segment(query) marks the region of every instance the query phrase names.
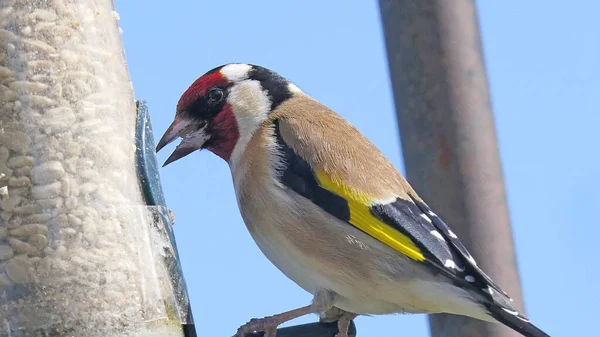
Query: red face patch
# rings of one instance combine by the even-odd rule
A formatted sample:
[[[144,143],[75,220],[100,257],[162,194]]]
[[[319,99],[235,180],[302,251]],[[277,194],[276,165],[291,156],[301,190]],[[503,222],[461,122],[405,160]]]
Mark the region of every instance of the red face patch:
[[[226,161],[228,161],[239,138],[239,132],[237,122],[230,105],[226,104],[221,112],[212,120],[211,125],[213,137],[207,146],[208,150],[214,153]]]
[[[177,105],[177,110],[183,110],[191,104],[199,97],[205,95],[206,91],[211,88],[217,86],[227,86],[228,82],[226,78],[221,74],[220,70],[216,70],[216,71],[206,74],[197,79],[183,94],[180,99]]]

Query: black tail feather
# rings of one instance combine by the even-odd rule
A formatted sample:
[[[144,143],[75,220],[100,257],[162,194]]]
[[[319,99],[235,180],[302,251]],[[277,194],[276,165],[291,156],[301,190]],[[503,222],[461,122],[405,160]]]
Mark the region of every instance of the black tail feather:
[[[507,310],[497,305],[492,304],[487,306],[490,314],[494,319],[520,333],[526,337],[550,337],[549,335],[531,323],[526,317],[519,313]]]

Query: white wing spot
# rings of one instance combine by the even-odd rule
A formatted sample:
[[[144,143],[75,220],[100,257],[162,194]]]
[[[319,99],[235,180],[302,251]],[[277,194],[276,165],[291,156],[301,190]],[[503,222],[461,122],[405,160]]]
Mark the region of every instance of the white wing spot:
[[[422,213],[419,215],[424,219],[430,223],[433,221],[426,215],[427,214]]]
[[[436,217],[436,215],[433,211],[429,210],[431,211],[428,211],[428,214],[431,216]]]
[[[381,205],[391,204],[391,203],[395,202],[396,198],[397,197],[391,197],[393,198],[385,199],[373,200],[370,204],[370,206]]]
[[[439,239],[439,240],[444,241],[444,239],[440,232],[436,231],[438,230],[433,230],[429,233],[432,235]]]
[[[455,262],[453,260],[449,259],[447,259],[444,264],[445,267],[450,268],[455,268],[455,269],[457,268]]]
[[[489,285],[487,288],[487,292],[491,295],[493,295],[493,290]]]
[[[510,314],[515,316],[521,320],[525,322],[531,322],[525,317],[521,316],[519,312],[515,310],[514,311],[503,307],[501,309]]]
[[[225,66],[220,70],[221,74],[227,78],[231,82],[238,82],[248,78],[248,73],[252,68],[249,64],[235,63],[231,64]]]
[[[466,275],[465,278],[466,281],[472,283],[475,281],[474,277],[470,275]]]
[[[448,230],[448,233],[450,237],[456,239],[458,238],[456,234],[451,230]]]
[[[503,310],[508,313],[512,315],[517,316],[519,315],[519,312],[517,311],[510,310],[503,307],[502,308]]]

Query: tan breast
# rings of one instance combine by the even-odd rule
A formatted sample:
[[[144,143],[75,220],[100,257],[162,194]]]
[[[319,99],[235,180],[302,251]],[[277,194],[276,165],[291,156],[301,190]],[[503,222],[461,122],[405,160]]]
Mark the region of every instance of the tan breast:
[[[362,280],[367,281],[371,276],[370,269],[360,256],[370,249],[363,241],[357,238],[361,233],[353,227],[340,221],[297,194],[283,186],[274,177],[274,169],[280,164],[274,148],[275,144],[272,137],[274,131],[271,126],[265,125],[259,129],[248,145],[243,158],[246,168],[243,175],[237,174],[236,192],[241,213],[248,230],[266,257],[291,279],[310,292],[321,287],[350,288],[350,284]]]

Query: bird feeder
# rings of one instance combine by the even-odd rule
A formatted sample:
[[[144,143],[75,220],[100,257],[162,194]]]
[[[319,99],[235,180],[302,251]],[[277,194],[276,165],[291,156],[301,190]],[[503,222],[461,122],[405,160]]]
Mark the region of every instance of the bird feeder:
[[[153,149],[150,157],[144,143],[154,141],[147,138],[147,113],[143,108],[138,115],[122,47],[117,16],[111,0],[0,0],[0,218],[0,336],[22,337],[35,336],[192,336],[193,328],[187,294],[179,266],[167,209],[160,193]]]

